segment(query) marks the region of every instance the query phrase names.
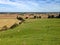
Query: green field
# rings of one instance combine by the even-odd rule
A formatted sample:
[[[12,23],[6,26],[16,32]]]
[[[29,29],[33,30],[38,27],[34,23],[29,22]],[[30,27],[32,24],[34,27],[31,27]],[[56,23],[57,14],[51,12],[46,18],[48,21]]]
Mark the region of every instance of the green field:
[[[27,19],[27,20],[18,26],[12,29],[11,29],[4,31],[0,31],[0,45],[60,45],[60,19]]]

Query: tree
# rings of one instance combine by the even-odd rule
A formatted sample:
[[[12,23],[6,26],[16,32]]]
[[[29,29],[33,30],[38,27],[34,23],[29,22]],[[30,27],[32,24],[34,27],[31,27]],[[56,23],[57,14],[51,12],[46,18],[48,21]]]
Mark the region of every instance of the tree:
[[[35,19],[38,17],[34,16],[34,20]]]
[[[17,19],[21,21],[25,21],[22,17],[18,17],[17,15]]]
[[[51,18],[54,18],[54,15],[52,15]]]
[[[41,16],[38,17],[41,18]]]

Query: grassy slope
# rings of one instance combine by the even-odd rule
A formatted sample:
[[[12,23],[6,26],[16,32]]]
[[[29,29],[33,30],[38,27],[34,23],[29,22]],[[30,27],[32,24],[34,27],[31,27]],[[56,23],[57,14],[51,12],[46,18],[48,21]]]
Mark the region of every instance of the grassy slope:
[[[23,23],[17,27],[13,29],[8,29],[10,30],[0,32],[0,45],[60,45],[60,19],[30,19],[28,20],[27,20]]]

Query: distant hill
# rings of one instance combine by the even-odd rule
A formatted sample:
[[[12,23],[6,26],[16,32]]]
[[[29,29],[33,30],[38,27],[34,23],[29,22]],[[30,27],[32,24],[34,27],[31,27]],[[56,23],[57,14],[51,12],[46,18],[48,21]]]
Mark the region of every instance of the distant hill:
[[[0,12],[0,14],[10,13],[14,14],[15,13],[21,14],[22,13],[32,13],[30,14],[34,13],[40,14],[44,13],[42,14],[54,13],[59,13],[60,15],[60,12]]]

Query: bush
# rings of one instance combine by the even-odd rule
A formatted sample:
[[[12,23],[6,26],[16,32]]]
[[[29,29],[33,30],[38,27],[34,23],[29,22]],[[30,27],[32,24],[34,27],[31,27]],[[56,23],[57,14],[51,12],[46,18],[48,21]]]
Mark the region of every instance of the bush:
[[[54,18],[54,15],[50,15],[52,16],[48,16],[48,18]]]
[[[54,18],[54,15],[52,15],[51,18]]]
[[[6,25],[2,27],[2,30],[7,30],[8,28]]]
[[[48,18],[51,18],[51,16],[48,16]]]
[[[28,19],[28,17],[24,18],[27,19]]]
[[[59,19],[60,17],[60,13],[58,17]]]
[[[21,17],[17,17],[17,19],[21,21],[26,21]]]
[[[19,25],[15,23],[15,24],[10,27],[11,28],[13,28]]]
[[[41,18],[41,16],[38,17]]]
[[[34,20],[35,19],[38,17],[34,16]]]
[[[60,18],[60,13],[59,15],[54,18]]]

